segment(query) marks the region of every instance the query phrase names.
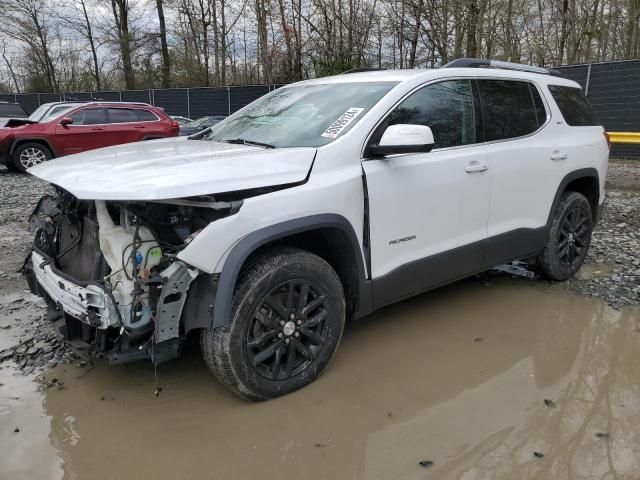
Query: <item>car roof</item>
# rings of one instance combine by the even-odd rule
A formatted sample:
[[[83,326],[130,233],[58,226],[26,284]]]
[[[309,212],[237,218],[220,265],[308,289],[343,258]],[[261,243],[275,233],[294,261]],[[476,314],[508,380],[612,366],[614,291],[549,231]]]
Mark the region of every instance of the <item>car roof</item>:
[[[79,105],[97,105],[102,106],[106,105],[111,106],[113,105],[118,106],[130,106],[153,107],[150,104],[142,102],[131,102],[109,101],[73,101],[51,102],[39,105],[41,106],[45,105],[50,106],[55,106],[68,105],[72,106]]]
[[[486,77],[511,79],[534,80],[544,84],[555,84],[581,88],[579,84],[571,80],[550,74],[538,73],[502,68],[437,68],[435,69],[414,69],[392,70],[382,70],[348,73],[302,81],[289,85],[312,85],[366,82],[392,82],[401,83],[409,81],[427,81],[436,79],[456,77],[484,78]]]

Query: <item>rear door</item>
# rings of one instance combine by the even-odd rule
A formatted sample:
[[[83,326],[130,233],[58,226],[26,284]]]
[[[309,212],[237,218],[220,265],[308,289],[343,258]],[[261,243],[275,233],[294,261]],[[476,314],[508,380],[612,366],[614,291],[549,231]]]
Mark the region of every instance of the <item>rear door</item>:
[[[375,299],[377,306],[467,275],[480,269],[486,237],[490,195],[490,172],[487,167],[486,152],[479,129],[478,106],[473,93],[471,79],[445,81],[425,86],[411,94],[395,108],[374,135],[381,135],[385,125],[402,124],[417,124],[429,126],[434,134],[435,147],[431,152],[375,158],[365,158],[363,162],[369,203],[371,264]]]
[[[110,107],[107,109],[109,122],[107,129],[109,130],[111,144],[114,145],[134,142],[142,139],[146,136],[145,131],[145,123],[139,121],[137,110],[132,108],[118,107]]]
[[[107,146],[110,144],[106,127],[106,116],[105,109],[101,107],[89,107],[76,110],[68,116],[74,121],[69,125],[60,125],[59,120],[56,126],[54,143],[57,151],[63,154],[71,154],[103,147]]]
[[[143,127],[141,130],[145,138],[155,138],[169,136],[170,134],[171,124],[174,122],[169,118],[162,118],[151,110],[140,108],[137,111],[139,121]]]
[[[489,166],[492,172],[492,185],[488,229],[488,239],[485,268],[539,251],[546,238],[545,226],[556,190],[566,170],[565,154],[558,146],[559,139],[554,135],[554,129],[545,127],[550,121],[550,112],[538,85],[530,81],[503,79],[479,78],[477,82],[481,102]]]

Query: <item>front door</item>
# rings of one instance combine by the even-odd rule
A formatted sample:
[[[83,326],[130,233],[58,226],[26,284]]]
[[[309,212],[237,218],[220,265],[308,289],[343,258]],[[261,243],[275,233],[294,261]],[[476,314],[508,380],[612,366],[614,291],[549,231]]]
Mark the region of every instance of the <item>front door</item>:
[[[429,126],[434,134],[435,146],[431,152],[372,159],[367,157],[363,162],[369,202],[371,267],[375,307],[473,273],[480,269],[487,235],[487,225],[490,197],[490,179],[485,148],[478,135],[477,107],[469,80],[450,80],[429,85],[418,90],[401,102],[390,114],[384,125],[403,124],[419,124]]]
[[[104,108],[98,107],[81,108],[69,115],[74,123],[67,125],[57,125],[55,141],[57,145],[57,150],[65,155],[77,153],[98,148],[109,146],[108,135],[106,128],[106,114]]]

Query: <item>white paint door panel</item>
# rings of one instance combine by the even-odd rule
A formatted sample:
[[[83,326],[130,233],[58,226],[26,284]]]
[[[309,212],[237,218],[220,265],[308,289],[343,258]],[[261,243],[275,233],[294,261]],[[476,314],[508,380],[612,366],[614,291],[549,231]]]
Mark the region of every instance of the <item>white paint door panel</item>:
[[[484,145],[438,150],[429,153],[398,156],[382,159],[364,161],[363,166],[366,176],[369,200],[371,247],[372,278],[380,277],[407,263],[485,239],[487,235],[487,223],[490,199],[490,177]]]

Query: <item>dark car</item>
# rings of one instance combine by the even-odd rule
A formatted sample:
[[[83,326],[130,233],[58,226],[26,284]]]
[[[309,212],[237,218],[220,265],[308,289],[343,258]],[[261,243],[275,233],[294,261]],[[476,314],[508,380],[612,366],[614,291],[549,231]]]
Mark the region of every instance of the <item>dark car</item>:
[[[226,118],[225,116],[206,116],[208,117],[203,117],[181,126],[179,135],[184,136],[191,135],[197,133],[217,124]]]
[[[22,106],[18,103],[0,102],[0,127],[4,125],[9,119],[18,118],[27,118],[28,114]]]
[[[28,119],[20,120],[12,119],[7,127],[0,129],[0,163],[4,163],[8,168],[24,172],[29,168],[52,158],[125,143],[177,136],[179,128],[178,123],[170,118],[162,109],[147,104],[118,102],[95,102],[75,103],[71,102],[51,104],[39,108]]]

